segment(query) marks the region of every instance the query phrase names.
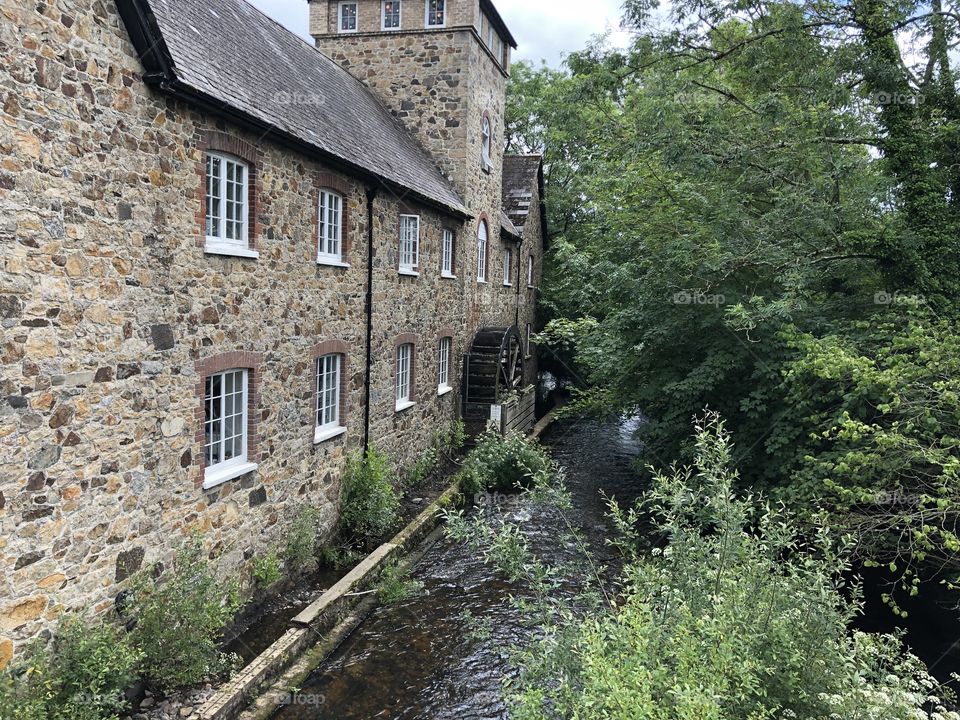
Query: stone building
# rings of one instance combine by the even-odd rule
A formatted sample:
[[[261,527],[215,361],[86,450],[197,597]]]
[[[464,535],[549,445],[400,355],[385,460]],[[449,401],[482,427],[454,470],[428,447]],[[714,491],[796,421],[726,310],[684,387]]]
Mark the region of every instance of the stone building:
[[[198,530],[223,573],[246,573],[251,556],[278,541],[303,505],[317,507],[327,531],[335,526],[344,458],[368,445],[387,452],[399,469],[413,461],[464,409],[465,363],[480,329],[513,328],[527,357],[544,239],[540,158],[503,156],[504,92],[514,40],[489,0],[314,0],[308,5],[315,49],[241,0],[11,0],[0,5],[0,434],[0,667],[28,639],[51,627],[62,610],[106,611],[129,575],[148,562],[165,561],[188,534]],[[515,366],[528,384],[536,377],[533,357]]]

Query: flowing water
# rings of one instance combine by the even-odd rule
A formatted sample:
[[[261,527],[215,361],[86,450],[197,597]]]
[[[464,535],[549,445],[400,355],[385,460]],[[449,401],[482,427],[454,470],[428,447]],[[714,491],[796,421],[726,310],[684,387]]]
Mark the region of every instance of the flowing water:
[[[508,599],[512,589],[481,558],[460,542],[440,541],[429,550],[412,575],[425,585],[422,592],[398,604],[377,608],[304,685],[275,716],[284,720],[307,719],[367,720],[372,719],[475,720],[507,717],[501,691],[503,675],[509,671],[508,648],[524,638],[524,631]],[[640,450],[632,437],[638,421],[632,418],[621,422],[556,424],[543,439],[557,461],[567,469],[567,482],[573,496],[573,516],[602,560],[607,551],[602,541],[608,533],[601,491],[627,502],[643,491],[632,461]],[[534,551],[549,563],[561,563],[576,553],[576,549],[556,541],[562,534],[562,518],[551,508],[539,507],[519,498],[509,498],[494,509],[520,522]]]
[[[430,548],[412,575],[424,585],[423,592],[397,605],[378,607],[273,717],[283,720],[483,720],[507,717],[501,690],[504,675],[510,672],[509,648],[525,639],[525,631],[510,603],[511,588],[465,544],[444,540]],[[554,425],[543,440],[558,463],[566,468],[567,484],[573,496],[572,514],[601,562],[616,562],[602,541],[609,535],[602,492],[628,503],[644,489],[633,462],[640,450],[633,437],[639,420],[630,418],[606,423],[580,422]],[[907,642],[942,680],[960,669],[957,610],[943,608],[943,595],[935,590],[910,599],[908,620],[897,619],[879,601],[882,579],[865,572],[866,615],[855,624],[868,630],[905,629]],[[533,549],[550,564],[561,564],[577,551],[561,542],[563,521],[554,508],[539,507],[518,496],[482,510],[503,513],[522,527]]]

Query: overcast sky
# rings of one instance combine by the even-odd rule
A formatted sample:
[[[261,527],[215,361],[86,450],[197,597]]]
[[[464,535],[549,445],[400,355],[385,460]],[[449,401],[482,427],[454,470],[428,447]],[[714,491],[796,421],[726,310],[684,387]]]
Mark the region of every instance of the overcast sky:
[[[608,30],[618,31],[620,19],[620,0],[524,0],[493,0],[519,45],[513,58],[537,61],[544,59],[553,66],[558,65],[564,54],[581,49],[592,37]],[[309,39],[307,22],[308,4],[306,0],[249,0],[256,6],[298,34]],[[611,38],[617,45],[624,43],[624,35],[620,33]]]

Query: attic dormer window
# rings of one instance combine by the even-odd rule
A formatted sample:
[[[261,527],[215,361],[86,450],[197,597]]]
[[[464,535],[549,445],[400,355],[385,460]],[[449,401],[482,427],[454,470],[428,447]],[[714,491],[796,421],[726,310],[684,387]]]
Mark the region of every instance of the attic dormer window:
[[[443,27],[445,24],[445,0],[427,0],[426,5],[426,14],[427,12],[426,23],[427,27]]]
[[[484,171],[488,172],[492,169],[491,152],[491,147],[492,133],[491,124],[488,116],[484,114],[482,120],[482,166]]]
[[[382,30],[400,29],[401,25],[401,0],[384,0],[382,4]]]
[[[338,31],[342,33],[357,32],[357,2],[339,2],[338,25]]]

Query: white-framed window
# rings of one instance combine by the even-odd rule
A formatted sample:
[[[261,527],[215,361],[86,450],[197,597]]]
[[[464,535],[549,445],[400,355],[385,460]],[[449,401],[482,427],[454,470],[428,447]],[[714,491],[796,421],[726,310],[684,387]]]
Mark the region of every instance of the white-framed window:
[[[248,369],[232,369],[208,375],[205,380],[204,409],[204,466],[205,470],[204,487],[210,487],[255,469],[255,465],[247,461],[248,395]]]
[[[383,30],[400,29],[401,25],[401,0],[382,0],[381,29]]]
[[[208,252],[257,256],[248,247],[248,183],[249,169],[246,163],[236,158],[218,153],[208,153],[206,159],[206,210],[205,225],[206,247]]]
[[[341,354],[337,353],[331,353],[317,358],[316,365],[316,427],[319,432],[341,427],[340,413]]]
[[[413,343],[405,343],[398,346],[396,356],[396,410],[401,410],[413,404],[412,399],[413,365]]]
[[[503,250],[503,286],[512,286],[512,249],[506,246]]]
[[[445,27],[445,0],[426,0],[425,6],[426,12],[426,16],[425,23],[427,27]]]
[[[531,354],[531,346],[532,326],[531,322],[526,324],[525,341],[525,355],[529,357]]]
[[[496,47],[495,54],[498,62],[502,64],[504,63],[504,43],[501,37],[498,34],[496,37]]]
[[[419,245],[420,217],[416,215],[400,215],[399,263],[399,269],[401,273],[416,274],[419,259]]]
[[[440,338],[438,348],[438,394],[443,394],[451,389],[450,382],[450,362],[452,342],[452,338],[448,336]]]
[[[486,277],[487,244],[488,242],[486,221],[481,221],[479,225],[477,239],[477,280],[481,282],[486,282]]]
[[[491,153],[492,131],[491,123],[489,117],[485,114],[482,118],[481,132],[482,136],[481,154],[482,166],[485,171],[489,171],[492,167]]]
[[[358,20],[358,6],[357,2],[340,2],[338,5],[338,32],[343,33],[347,33],[356,32],[358,28],[357,24]]]
[[[343,199],[339,194],[326,190],[321,190],[319,194],[318,225],[318,247],[317,262],[322,263],[342,263],[342,239],[341,234],[342,226]]]
[[[494,46],[494,38],[496,33],[492,25],[493,24],[488,21],[487,46],[492,50]]]
[[[533,288],[534,284],[534,259],[533,255],[528,255],[527,272],[527,288]]]
[[[455,242],[453,230],[446,228],[443,231],[442,248],[441,277],[454,278],[454,262]]]

